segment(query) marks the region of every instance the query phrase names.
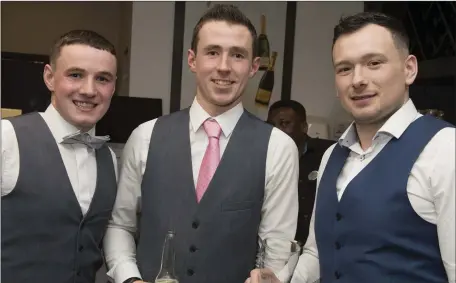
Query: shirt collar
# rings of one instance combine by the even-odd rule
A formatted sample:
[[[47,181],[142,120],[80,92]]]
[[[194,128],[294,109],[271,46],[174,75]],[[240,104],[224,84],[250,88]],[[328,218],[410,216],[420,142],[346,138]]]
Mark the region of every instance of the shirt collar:
[[[56,142],[61,143],[64,137],[68,135],[76,133],[79,129],[65,120],[55,108],[51,103],[43,114],[43,118],[46,122],[48,126],[56,141]],[[87,132],[92,136],[96,135],[95,134],[95,126]]]
[[[379,129],[373,139],[375,139],[378,135],[383,134],[391,135],[397,139],[399,139],[404,132],[411,123],[420,115],[413,103],[411,99],[407,99],[409,100],[386,121],[384,125]],[[358,137],[356,131],[355,123],[353,121],[339,139],[339,145],[349,147],[358,142]]]
[[[215,117],[211,117],[201,106],[195,98],[189,110],[190,120],[191,125],[194,132],[197,132],[202,125],[208,118],[212,118],[217,121],[220,126],[225,137],[229,137],[237,123],[244,111],[242,103],[238,103],[236,106],[225,112]]]

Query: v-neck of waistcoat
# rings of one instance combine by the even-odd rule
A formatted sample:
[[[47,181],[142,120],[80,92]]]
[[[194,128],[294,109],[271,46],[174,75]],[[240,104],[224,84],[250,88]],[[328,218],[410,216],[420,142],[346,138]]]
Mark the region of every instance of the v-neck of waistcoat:
[[[187,145],[185,155],[189,166],[185,166],[189,169],[185,172],[187,182],[192,185],[187,186],[192,190],[191,194],[193,199],[193,203],[197,206],[198,210],[207,205],[207,203],[211,201],[211,196],[217,193],[214,183],[217,179],[222,178],[224,173],[228,172],[226,167],[227,159],[235,158],[234,154],[235,154],[237,140],[241,138],[243,132],[247,130],[245,126],[247,117],[246,111],[242,114],[233,131],[224,151],[217,168],[205,192],[199,202],[197,200],[195,182],[193,175],[193,168],[191,148],[190,137],[189,118],[189,112],[187,109],[186,121],[180,124],[181,129],[178,130],[183,133],[187,133],[184,138]],[[221,192],[217,192],[223,194],[227,194],[230,192]],[[186,130],[182,128],[186,126]]]
[[[97,195],[100,194],[99,178],[97,178],[95,190],[91,201],[88,209],[85,215],[83,213],[73,187],[69,178],[68,173],[62,158],[60,151],[56,142],[48,126],[45,121],[40,114],[36,113],[37,118],[46,130],[42,132],[43,135],[47,135],[46,140],[51,141],[47,143],[46,147],[48,148],[48,151],[58,163],[56,170],[56,174],[60,174],[65,180],[66,185],[62,186],[67,190],[68,194],[72,201],[71,201],[79,213],[79,218],[84,219],[91,215],[91,213],[93,210],[94,202],[97,198]],[[102,148],[96,151],[96,158],[97,160],[99,155]],[[100,170],[99,166],[99,162],[97,162],[97,176]]]

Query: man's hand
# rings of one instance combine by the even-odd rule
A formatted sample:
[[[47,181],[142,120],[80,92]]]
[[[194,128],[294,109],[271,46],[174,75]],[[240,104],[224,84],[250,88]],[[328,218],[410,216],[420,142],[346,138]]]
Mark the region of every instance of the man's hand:
[[[260,283],[261,281],[261,277],[269,279],[268,283],[269,282],[274,283],[282,283],[275,275],[272,271],[272,270],[266,268],[266,269],[259,270],[261,269],[255,269],[251,271],[250,276],[245,282],[246,283]]]

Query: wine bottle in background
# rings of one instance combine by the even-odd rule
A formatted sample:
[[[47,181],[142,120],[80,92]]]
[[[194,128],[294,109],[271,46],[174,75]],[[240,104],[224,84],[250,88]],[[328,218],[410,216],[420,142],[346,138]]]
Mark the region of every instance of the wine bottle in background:
[[[162,255],[161,266],[160,270],[155,280],[155,283],[179,283],[178,279],[175,273],[175,248],[174,243],[175,233],[172,231],[168,231],[164,241]]]
[[[268,67],[270,62],[270,47],[268,38],[266,34],[266,17],[263,13],[263,15],[261,15],[261,29],[260,33],[258,37],[258,55],[260,58],[260,65],[259,69],[262,70],[267,70]]]
[[[255,102],[261,105],[269,106],[270,98],[271,98],[272,92],[274,85],[274,73],[275,63],[277,56],[277,52],[272,52],[272,54],[270,62],[266,72],[265,71],[260,81],[258,90],[255,98]]]

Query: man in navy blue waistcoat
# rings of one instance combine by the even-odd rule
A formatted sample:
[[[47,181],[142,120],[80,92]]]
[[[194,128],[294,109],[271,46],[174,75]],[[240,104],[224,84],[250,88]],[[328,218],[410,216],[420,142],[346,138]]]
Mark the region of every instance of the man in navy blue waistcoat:
[[[354,121],[340,138],[338,143],[330,147],[325,153],[320,164],[315,207],[310,226],[309,238],[292,277],[292,283],[354,283],[434,283],[455,282],[455,126],[436,118],[419,114],[409,96],[409,87],[417,77],[418,67],[417,58],[409,53],[409,40],[405,30],[400,22],[383,14],[365,12],[344,18],[335,26],[332,52],[337,95],[346,111],[350,113]],[[289,276],[286,269],[277,275],[281,282],[287,281]],[[259,272],[255,269],[251,274],[250,282],[258,282]]]

